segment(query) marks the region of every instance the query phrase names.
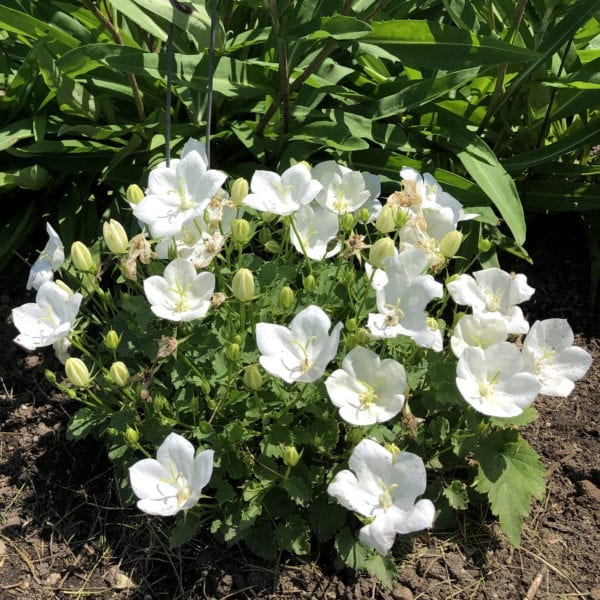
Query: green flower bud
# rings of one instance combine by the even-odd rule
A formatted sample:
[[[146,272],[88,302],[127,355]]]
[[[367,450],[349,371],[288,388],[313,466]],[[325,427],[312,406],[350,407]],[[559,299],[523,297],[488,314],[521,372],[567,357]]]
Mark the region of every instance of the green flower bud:
[[[115,361],[111,366],[109,371],[109,375],[112,382],[119,387],[124,387],[129,383],[130,375],[127,366],[123,362],[119,361]]]
[[[249,302],[253,299],[255,288],[254,280],[252,272],[246,268],[241,268],[235,274],[232,281],[232,292],[235,297],[242,302]]]
[[[57,380],[56,375],[52,370],[46,369],[44,373],[46,380],[53,384],[57,384]]]
[[[243,200],[248,194],[249,189],[248,182],[245,178],[238,178],[232,183],[230,194],[230,198],[234,205],[238,207],[241,206]]]
[[[237,343],[232,343],[227,346],[226,355],[229,360],[233,362],[237,361],[239,358],[241,353],[240,349],[240,345]]]
[[[60,280],[55,280],[56,285],[57,285],[71,296],[75,293],[74,292],[64,281]]]
[[[396,252],[394,241],[389,237],[386,236],[379,239],[371,246],[369,253],[369,263],[376,268],[383,268],[383,262],[385,258],[392,257]]]
[[[399,211],[397,206],[386,204],[382,209],[375,223],[375,226],[377,230],[383,233],[388,233],[394,231],[396,228],[396,222],[397,214]]]
[[[96,264],[92,257],[90,251],[86,245],[79,241],[75,241],[71,247],[71,260],[77,269],[83,272],[91,272],[96,270]]]
[[[142,189],[136,184],[132,184],[126,189],[126,194],[127,202],[135,205],[139,204],[145,195]]]
[[[355,222],[354,216],[350,213],[346,213],[340,218],[340,223],[342,230],[346,232],[350,232],[354,226]]]
[[[395,224],[397,229],[401,229],[407,222],[409,218],[408,214],[406,211],[399,209],[401,208],[396,207],[395,218]]]
[[[83,361],[79,358],[69,357],[65,363],[65,370],[68,380],[76,387],[86,387],[91,383],[92,379],[89,370]]]
[[[455,256],[459,249],[463,239],[463,235],[459,230],[455,230],[449,232],[444,236],[440,242],[439,247],[442,254],[447,258],[451,258]]]
[[[279,254],[281,251],[281,245],[276,241],[272,239],[271,238],[264,246],[267,251],[273,254]]]
[[[291,467],[295,467],[298,463],[301,457],[302,452],[299,453],[297,449],[293,446],[286,446],[283,455],[283,461],[285,465]]]
[[[271,231],[267,228],[263,228],[259,231],[258,238],[259,241],[263,246],[272,239]]]
[[[370,341],[370,337],[368,332],[363,328],[359,328],[356,332],[355,337],[356,341],[358,345],[365,345]]]
[[[364,207],[359,210],[357,217],[358,215],[358,221],[359,221],[363,223],[369,222],[368,221],[370,217],[370,212],[368,208]]]
[[[314,291],[314,290],[316,286],[316,282],[315,277],[311,274],[303,278],[303,286],[306,291],[310,292]]]
[[[242,244],[246,244],[250,239],[250,223],[245,219],[234,219],[231,224],[231,232],[233,240],[238,243]]]
[[[127,443],[132,446],[137,446],[139,439],[139,434],[137,430],[131,427],[127,427],[124,433],[124,438]]]
[[[265,223],[269,223],[275,219],[276,219],[278,215],[270,212],[265,211],[261,213],[261,217],[262,219]]]
[[[485,253],[489,251],[492,247],[493,245],[492,241],[486,238],[480,238],[478,242],[478,251],[481,253]]]
[[[279,296],[279,303],[283,309],[290,309],[294,302],[295,295],[292,289],[288,286],[284,286],[281,290]]]
[[[121,341],[121,337],[116,331],[111,329],[107,333],[104,337],[104,343],[107,348],[112,351],[116,351],[119,346]]]
[[[103,224],[103,235],[106,245],[113,254],[123,254],[128,252],[129,248],[129,242],[127,234],[122,225],[117,220],[111,219]]]
[[[346,330],[350,332],[354,332],[357,328],[357,319],[355,318],[348,318],[345,323]]]
[[[243,382],[250,390],[257,391],[261,388],[263,383],[263,379],[260,371],[257,365],[250,365],[245,368],[243,376]]]

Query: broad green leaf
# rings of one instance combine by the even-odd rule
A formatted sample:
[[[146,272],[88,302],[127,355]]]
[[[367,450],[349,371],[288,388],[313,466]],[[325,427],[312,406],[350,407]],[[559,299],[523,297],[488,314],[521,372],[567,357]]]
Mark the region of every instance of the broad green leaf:
[[[149,33],[163,42],[167,40],[168,32],[157,24],[155,20],[147,14],[148,12],[139,7],[133,0],[107,0],[111,4],[114,10],[119,12],[129,19],[133,23],[134,23]]]
[[[77,46],[80,42],[74,37],[47,22],[36,18],[23,11],[14,9],[4,6],[0,6],[0,28],[34,40],[38,40],[47,36],[65,46],[71,48]]]
[[[347,511],[336,502],[330,502],[326,496],[321,496],[311,503],[309,510],[309,520],[312,529],[316,534],[319,541],[322,542],[328,540],[346,523]]]
[[[515,429],[507,429],[490,433],[482,440],[478,449],[473,453],[473,457],[479,464],[475,485],[477,490],[488,495],[492,511],[499,519],[501,527],[515,547],[519,547],[523,520],[530,512],[532,499],[543,500],[545,492],[545,477],[546,471],[538,456]]]
[[[24,139],[33,138],[34,134],[33,129],[33,120],[30,118],[12,122],[0,131],[0,151],[7,149]]]
[[[502,63],[525,63],[539,60],[542,56],[535,51],[511,45],[496,39],[477,35],[454,27],[433,22],[414,20],[388,20],[372,23],[372,31],[363,36],[362,41],[380,45],[399,57],[408,65],[456,70],[481,65],[496,65]]]
[[[527,178],[519,184],[524,205],[528,210],[560,212],[571,212],[575,211],[582,212],[600,210],[600,189],[598,185],[587,185],[582,182],[571,182],[562,180],[546,179],[537,179]]]
[[[364,37],[371,29],[370,25],[354,17],[336,15],[331,17],[322,17],[319,28],[304,38],[309,39],[332,38],[338,40],[353,40]]]
[[[308,525],[300,515],[294,514],[290,514],[284,523],[278,525],[275,530],[275,538],[281,547],[290,552],[300,555],[304,555],[310,553],[310,531]]]
[[[8,190],[16,187],[31,190],[38,190],[43,188],[48,182],[50,178],[50,174],[44,169],[38,165],[32,165],[32,166],[12,171],[4,172],[0,172],[0,190]]]
[[[450,485],[445,487],[442,493],[447,500],[451,507],[457,510],[465,510],[468,508],[469,500],[467,487],[464,481],[457,480],[453,480]]]

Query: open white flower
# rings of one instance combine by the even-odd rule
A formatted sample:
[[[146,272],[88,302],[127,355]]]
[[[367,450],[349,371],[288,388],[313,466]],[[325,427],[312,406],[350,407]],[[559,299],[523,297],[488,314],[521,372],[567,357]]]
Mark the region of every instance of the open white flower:
[[[535,290],[527,284],[527,277],[522,274],[510,274],[498,268],[488,268],[474,273],[473,276],[464,274],[447,284],[447,288],[453,300],[458,304],[471,306],[474,314],[495,313],[501,316],[505,320],[509,334],[522,334],[527,333],[529,326],[523,315],[521,308],[515,305],[530,299]]]
[[[367,326],[371,335],[376,338],[393,338],[401,335],[410,336],[418,345],[441,352],[443,342],[441,332],[437,328],[432,326],[425,308],[432,299],[442,297],[444,287],[430,275],[424,273],[428,263],[428,258],[426,254],[416,249],[407,249],[395,256],[384,259],[385,271],[377,269],[372,277],[373,286],[377,291],[376,297],[378,313],[369,313]]]
[[[310,305],[297,314],[292,321],[289,328],[277,324],[261,323],[256,324],[256,339],[258,348],[261,353],[259,360],[265,370],[289,383],[298,382],[313,382],[322,376],[328,363],[332,360],[337,351],[342,323],[337,323],[330,334],[331,321],[324,311],[316,305]]]
[[[359,537],[362,542],[372,547],[384,556],[393,545],[396,534],[405,534],[431,527],[435,516],[435,507],[429,499],[415,500],[426,490],[426,472],[422,459],[415,454],[408,452],[400,452],[395,455],[371,439],[363,439],[354,449],[349,460],[350,469],[338,472],[326,491],[335,497],[342,506],[363,516],[373,518],[372,522],[360,529]]]
[[[456,357],[459,359],[466,347],[473,346],[484,348],[507,340],[508,334],[506,324],[503,318],[495,313],[485,313],[476,315],[465,315],[459,320],[454,329],[450,342],[452,350]]]
[[[304,163],[299,163],[284,171],[280,177],[277,173],[261,170],[257,170],[252,177],[250,185],[252,191],[242,201],[243,205],[252,207],[257,210],[270,212],[279,215],[289,215],[295,212],[303,205],[310,203],[316,196],[322,188],[321,184],[312,177],[309,167]]]
[[[339,221],[337,216],[331,212],[319,206],[304,205],[293,216],[294,228],[290,228],[290,238],[297,251],[301,253],[305,252],[308,257],[319,262],[325,258],[329,258],[339,253],[341,246],[338,242],[334,247],[328,250],[329,243],[335,239],[339,230]]]
[[[66,339],[75,323],[82,299],[82,295],[78,293],[71,293],[51,280],[41,285],[37,293],[35,303],[27,303],[12,310],[13,321],[20,334],[13,340],[27,350],[32,350],[42,347],[53,345],[60,360],[66,359],[66,351],[69,345]]]
[[[524,360],[525,369],[535,375],[541,383],[540,393],[549,396],[567,397],[574,388],[574,382],[580,379],[584,376],[591,365],[592,359],[591,355],[584,349],[573,345],[574,339],[573,331],[565,319],[554,318],[535,322],[532,326],[523,344],[522,352]]]
[[[140,221],[148,226],[153,237],[174,236],[179,233],[185,221],[202,215],[212,198],[216,195],[226,178],[226,174],[220,171],[208,169],[205,156],[195,147],[191,147],[182,158],[173,160],[168,168],[164,162],[150,172],[147,195],[137,204],[133,205],[133,213]]]
[[[144,291],[153,311],[158,317],[173,321],[190,321],[204,317],[209,310],[215,286],[215,276],[209,272],[196,273],[194,266],[187,259],[179,258],[171,262],[165,269],[163,276],[151,276],[144,281]]]
[[[402,410],[405,401],[404,392],[407,383],[404,367],[395,360],[388,358],[381,360],[377,354],[364,347],[355,347],[345,357],[342,363],[342,368],[335,371],[326,379],[325,386],[332,402],[339,410],[341,418],[353,425],[368,425],[387,421],[395,416]]]
[[[503,342],[484,348],[470,346],[465,349],[458,361],[456,383],[461,395],[474,409],[483,414],[496,417],[513,417],[518,415],[534,401],[540,390],[540,384],[536,376],[525,370],[521,353],[515,345],[508,342]]]
[[[164,516],[172,516],[182,510],[188,510],[198,502],[203,488],[207,485],[212,475],[214,450],[204,450],[194,457],[195,451],[193,445],[179,434],[170,433],[158,448],[156,459],[143,459],[135,463],[129,470],[130,483],[134,493],[139,498],[137,505],[139,509],[151,515]]]
[[[42,284],[48,281],[52,281],[54,276],[54,272],[61,267],[65,259],[64,246],[60,237],[50,224],[46,222],[46,228],[49,238],[47,244],[41,252],[31,268],[26,286],[26,290],[34,289],[39,290]]]

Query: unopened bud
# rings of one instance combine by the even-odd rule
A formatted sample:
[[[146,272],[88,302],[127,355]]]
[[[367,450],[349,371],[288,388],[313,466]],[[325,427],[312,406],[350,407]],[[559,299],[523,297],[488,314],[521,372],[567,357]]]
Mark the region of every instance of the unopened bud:
[[[234,205],[238,207],[241,206],[242,202],[247,195],[249,190],[248,181],[244,178],[237,178],[233,183],[231,187],[230,198]]]
[[[113,219],[111,219],[103,224],[103,235],[106,245],[113,254],[123,254],[128,252],[129,248],[129,240],[126,232],[121,223]]]
[[[375,223],[375,226],[377,230],[383,233],[388,233],[394,231],[396,228],[396,222],[397,214],[399,211],[397,206],[386,204],[382,209]]]
[[[298,463],[301,457],[302,453],[299,453],[297,449],[293,446],[286,446],[283,455],[283,461],[285,465],[291,467],[295,467]]]
[[[90,251],[86,245],[79,241],[75,241],[71,247],[71,260],[77,269],[83,272],[91,272],[96,270],[96,264],[92,257]]]
[[[341,217],[340,222],[341,228],[346,232],[350,232],[354,226],[355,222],[354,216],[350,213],[346,213]]]
[[[138,205],[145,196],[143,190],[136,184],[132,184],[127,187],[126,194],[127,201],[129,204]]]
[[[365,207],[364,207],[359,210],[357,217],[359,222],[365,223],[369,221],[371,215],[369,209]]]
[[[284,286],[280,292],[279,297],[279,303],[283,309],[290,309],[294,302],[294,297],[295,295],[292,289],[288,286]]]
[[[314,291],[314,290],[316,286],[316,282],[315,277],[311,274],[303,278],[303,286],[306,291],[310,292]]]
[[[139,439],[139,434],[137,430],[131,427],[127,427],[124,433],[124,438],[127,443],[132,446],[137,446]]]
[[[356,331],[355,338],[355,339],[358,345],[365,345],[370,341],[370,337],[368,332],[364,328],[360,328]]]
[[[250,365],[245,368],[243,376],[243,382],[250,390],[257,391],[261,388],[263,383],[263,379],[260,371],[257,365]]]
[[[264,245],[264,249],[273,254],[279,254],[281,251],[281,245],[276,241],[272,239],[271,239]]]
[[[354,332],[357,328],[357,319],[355,318],[348,318],[345,323],[346,330],[350,332]]]
[[[447,233],[442,239],[439,244],[440,252],[447,258],[451,258],[455,256],[459,249],[463,239],[463,235],[459,230],[454,230]]]
[[[492,241],[486,238],[480,238],[478,242],[478,251],[481,253],[485,253],[489,251],[492,247]]]
[[[371,247],[369,253],[369,263],[376,268],[383,268],[384,264],[383,262],[385,258],[394,256],[397,252],[394,242],[391,238],[386,236],[377,240]]]
[[[58,286],[70,296],[71,296],[75,293],[74,292],[64,281],[60,280],[55,280],[56,285]]]
[[[121,337],[116,331],[111,329],[107,333],[104,337],[104,343],[106,347],[110,350],[115,351],[117,350],[119,346],[121,341]]]
[[[258,235],[258,239],[260,243],[264,246],[266,243],[272,239],[271,231],[267,228],[263,228],[259,231]]]
[[[265,211],[261,213],[261,217],[262,219],[265,223],[269,223],[275,219],[276,219],[278,215],[274,213],[266,211]]]
[[[234,241],[241,244],[246,244],[250,239],[250,223],[245,219],[234,219],[231,224],[231,234]]]
[[[249,302],[253,299],[255,288],[254,280],[252,272],[246,268],[241,268],[235,274],[232,281],[232,292],[235,297],[242,302]]]
[[[233,362],[237,361],[239,359],[241,351],[240,350],[240,345],[237,343],[232,343],[227,346],[226,355],[229,360]]]
[[[50,369],[46,369],[44,373],[46,379],[51,383],[56,384],[57,382],[56,374],[51,370]]]
[[[65,363],[65,370],[67,377],[72,384],[77,387],[87,387],[91,382],[90,372],[84,362],[80,358],[69,357]]]
[[[119,361],[115,361],[111,366],[109,371],[109,375],[112,382],[119,387],[124,387],[129,383],[130,375],[127,366],[123,362]]]

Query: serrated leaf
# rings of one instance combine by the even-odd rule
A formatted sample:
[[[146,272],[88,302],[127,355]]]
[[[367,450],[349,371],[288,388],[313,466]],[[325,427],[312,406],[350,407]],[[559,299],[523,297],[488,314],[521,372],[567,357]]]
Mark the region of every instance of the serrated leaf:
[[[445,487],[442,493],[444,497],[448,500],[449,505],[456,510],[466,510],[469,502],[468,493],[466,484],[462,481],[454,480],[449,486]]]
[[[542,500],[545,493],[545,468],[538,455],[519,434],[516,430],[501,430],[488,435],[472,456],[479,464],[475,485],[477,490],[488,495],[493,514],[498,517],[502,528],[509,540],[515,547],[519,547],[523,520],[530,513],[532,498]]]
[[[67,439],[74,440],[81,439],[86,436],[93,433],[101,424],[107,420],[107,416],[105,412],[89,407],[84,407],[79,409],[72,418],[67,428]]]
[[[521,414],[515,417],[505,418],[494,417],[490,418],[490,422],[495,425],[500,427],[511,426],[515,426],[520,427],[528,424],[536,419],[538,414],[537,410],[531,406],[526,408],[525,408]]]
[[[169,539],[169,544],[171,549],[178,547],[192,539],[198,531],[202,523],[198,516],[192,513],[187,513],[185,514],[180,514],[175,525],[172,530]]]
[[[275,536],[279,545],[286,550],[294,553],[298,555],[304,555],[310,553],[310,530],[306,522],[298,515],[292,514],[286,520],[286,522],[278,525],[275,531]]]
[[[337,503],[330,503],[326,497],[322,496],[311,504],[309,512],[309,519],[312,529],[316,534],[320,543],[331,538],[344,524],[348,514],[346,510]]]
[[[397,579],[397,567],[392,554],[382,556],[376,553],[371,553],[365,561],[364,567],[368,573],[377,578],[380,583],[386,588],[391,589],[396,581]]]

